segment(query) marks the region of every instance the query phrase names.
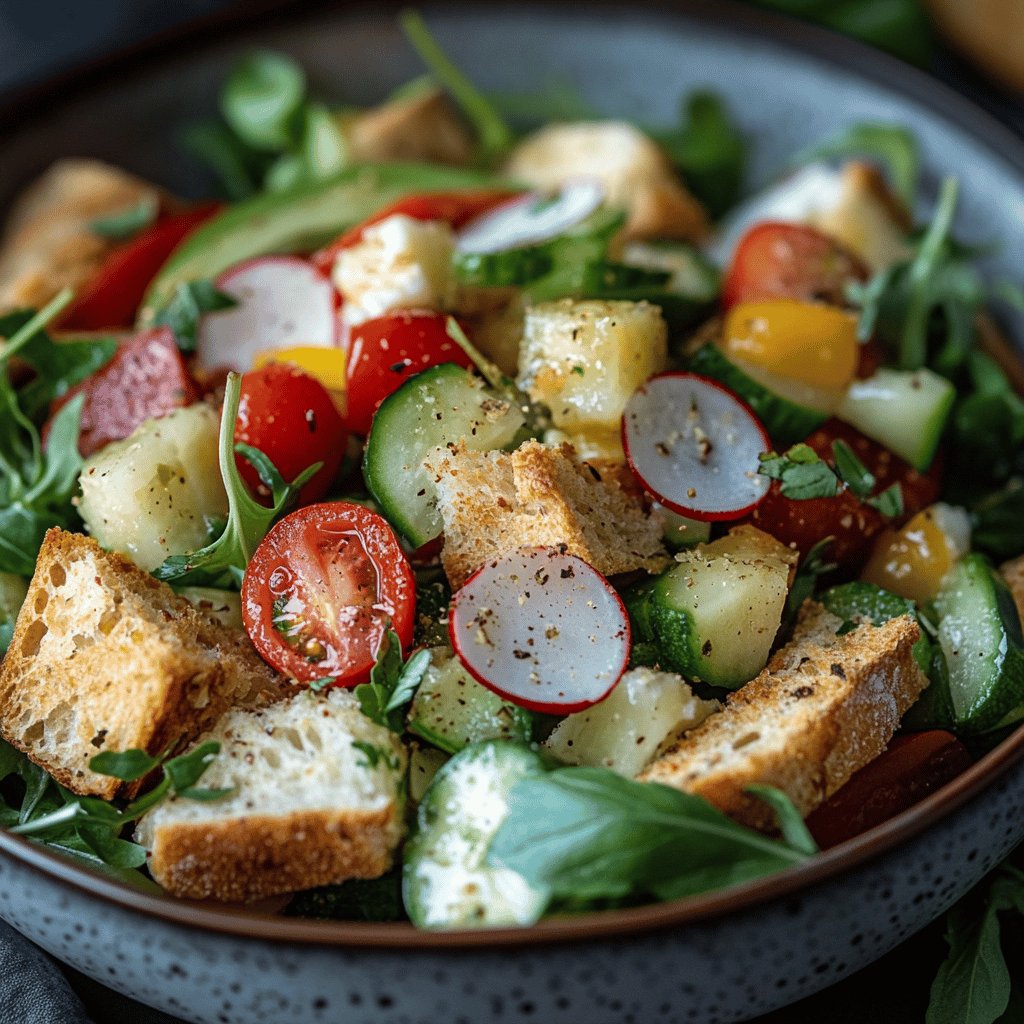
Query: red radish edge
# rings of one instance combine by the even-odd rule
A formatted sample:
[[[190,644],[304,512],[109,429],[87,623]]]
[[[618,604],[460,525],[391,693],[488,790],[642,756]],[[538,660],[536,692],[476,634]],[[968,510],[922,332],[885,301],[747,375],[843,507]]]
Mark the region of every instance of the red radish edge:
[[[454,595],[449,613],[448,632],[452,648],[462,665],[473,679],[503,699],[525,709],[539,713],[565,715],[585,710],[605,700],[618,684],[627,669],[632,647],[632,634],[629,616],[621,597],[604,575],[583,559],[553,547],[536,546],[517,549],[522,552],[545,552],[570,557],[586,568],[614,600],[621,617],[620,625],[623,639],[623,655],[620,666],[613,672],[612,682],[601,694],[593,699],[566,703],[536,701],[509,693],[487,678],[464,657],[463,646],[457,632],[456,615],[460,597],[466,588],[484,573],[498,567],[505,555],[489,561],[472,573]]]
[[[655,500],[676,513],[699,521],[708,522],[734,521],[743,518],[760,505],[770,491],[767,487],[757,500],[740,509],[720,511],[704,511],[685,506],[666,497],[650,487],[635,467],[629,441],[625,410],[620,423],[620,435],[628,466],[641,487]],[[762,439],[762,452],[772,451],[772,443],[763,425],[749,404],[733,391],[712,378],[686,371],[666,371],[652,376],[639,390],[646,387],[651,381],[663,378],[676,377],[699,381],[731,398],[748,416]]]

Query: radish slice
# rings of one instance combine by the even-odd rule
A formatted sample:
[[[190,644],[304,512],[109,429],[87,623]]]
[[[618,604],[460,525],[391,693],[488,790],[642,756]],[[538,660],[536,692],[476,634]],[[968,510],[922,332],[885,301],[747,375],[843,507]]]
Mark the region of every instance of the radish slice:
[[[607,580],[586,562],[555,547],[521,548],[489,563],[475,573],[455,595],[449,622],[449,636],[458,658],[474,678],[500,696],[526,709],[564,715],[584,709],[607,697],[626,669],[631,645],[629,619],[622,602]]]
[[[596,179],[581,179],[567,184],[553,197],[536,192],[515,198],[474,219],[462,229],[457,238],[457,246],[460,252],[474,254],[494,253],[544,243],[564,233],[584,220],[600,207],[605,197],[603,186]]]
[[[759,473],[759,455],[772,447],[765,429],[747,405],[733,393],[716,382],[693,373],[671,372],[653,377],[633,394],[626,406],[622,422],[623,446],[630,466],[644,488],[660,503],[682,515],[705,521],[739,519],[750,511],[765,497],[771,482]]]
[[[309,347],[336,347],[340,330],[333,284],[304,259],[288,256],[269,256],[246,261],[228,269],[215,282],[217,288],[237,300],[238,305],[225,310],[206,314],[201,318],[197,335],[197,358],[203,368],[225,367],[242,372],[249,370],[258,354],[266,350],[300,346]]]

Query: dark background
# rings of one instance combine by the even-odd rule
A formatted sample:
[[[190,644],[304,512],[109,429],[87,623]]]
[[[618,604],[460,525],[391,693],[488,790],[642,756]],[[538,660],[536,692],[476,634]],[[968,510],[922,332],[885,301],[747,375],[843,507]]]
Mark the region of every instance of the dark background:
[[[226,10],[252,8],[255,17],[266,3],[246,4],[244,0],[0,0],[0,93],[23,86],[95,58],[134,41],[150,37],[183,22]],[[940,921],[876,964],[820,994],[787,1009],[760,1019],[756,1024],[895,1024],[923,1022],[931,980],[946,951]],[[937,41],[915,47],[919,63],[1024,132],[1024,107],[1015,98],[999,92]],[[171,1018],[142,1007],[69,970],[66,974],[97,1024],[174,1024]],[[814,4],[797,4],[764,0],[766,6],[815,8]],[[816,7],[827,11],[828,3]]]

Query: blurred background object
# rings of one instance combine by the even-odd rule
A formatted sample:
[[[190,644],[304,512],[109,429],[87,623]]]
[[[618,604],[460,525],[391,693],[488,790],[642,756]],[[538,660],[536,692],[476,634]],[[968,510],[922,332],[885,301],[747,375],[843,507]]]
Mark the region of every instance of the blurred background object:
[[[1020,0],[928,0],[928,5],[937,25],[953,46],[970,59],[995,80],[1017,91],[1024,91],[1024,2]]]

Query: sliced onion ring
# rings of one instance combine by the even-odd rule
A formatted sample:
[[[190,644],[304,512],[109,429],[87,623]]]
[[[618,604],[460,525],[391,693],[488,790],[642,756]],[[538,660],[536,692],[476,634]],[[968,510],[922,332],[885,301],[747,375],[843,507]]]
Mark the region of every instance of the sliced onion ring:
[[[636,391],[627,404],[622,419],[622,442],[630,467],[646,491],[659,502],[679,514],[706,521],[739,519],[754,509],[766,495],[771,482],[759,473],[759,455],[772,447],[766,431],[748,405],[733,392],[714,381],[693,373],[670,372],[654,376]]]
[[[500,696],[526,709],[566,715],[598,703],[610,693],[627,667],[631,644],[629,619],[621,600],[608,581],[587,562],[558,548],[532,547],[519,549],[490,562],[475,573],[455,595],[449,621],[449,636],[458,658],[473,677]]]

